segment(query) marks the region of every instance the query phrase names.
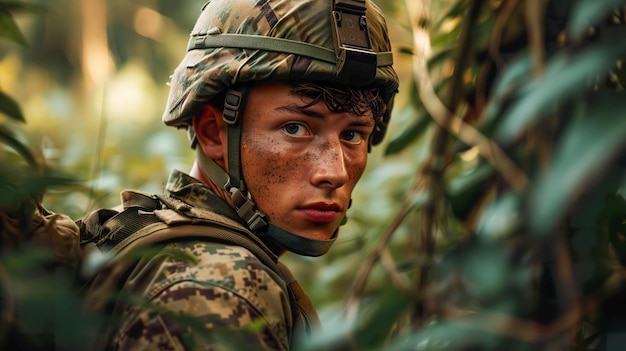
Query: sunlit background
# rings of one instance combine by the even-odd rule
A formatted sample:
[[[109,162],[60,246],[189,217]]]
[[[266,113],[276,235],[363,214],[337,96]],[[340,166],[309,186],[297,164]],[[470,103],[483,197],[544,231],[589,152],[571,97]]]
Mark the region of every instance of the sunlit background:
[[[21,103],[32,140],[41,147],[48,163],[63,169],[82,180],[85,187],[69,194],[48,194],[45,204],[56,210],[80,218],[88,209],[116,205],[118,191],[125,188],[140,188],[147,191],[161,192],[169,167],[187,169],[190,160],[183,134],[161,126],[160,119],[167,95],[168,76],[184,53],[186,39],[202,4],[198,1],[173,2],[169,1],[81,1],[39,1],[49,9],[41,15],[28,14],[17,17],[31,48],[6,47],[0,65],[3,88]]]

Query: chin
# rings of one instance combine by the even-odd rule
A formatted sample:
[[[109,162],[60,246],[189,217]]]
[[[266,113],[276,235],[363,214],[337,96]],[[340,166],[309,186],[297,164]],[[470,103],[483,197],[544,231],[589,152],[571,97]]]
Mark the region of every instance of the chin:
[[[297,234],[298,235],[309,239],[320,240],[327,240],[331,239],[331,238],[337,229],[337,227],[334,227],[334,229],[320,230],[319,229],[313,230],[297,230],[293,232]]]

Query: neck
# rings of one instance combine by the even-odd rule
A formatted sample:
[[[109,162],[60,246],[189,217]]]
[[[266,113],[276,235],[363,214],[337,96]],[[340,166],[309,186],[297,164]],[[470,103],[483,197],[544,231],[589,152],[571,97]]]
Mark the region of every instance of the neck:
[[[190,175],[208,186],[214,193],[225,201],[231,206],[234,207],[232,200],[228,192],[219,186],[218,186],[207,176],[203,170],[199,167],[197,162],[194,163],[190,172]]]

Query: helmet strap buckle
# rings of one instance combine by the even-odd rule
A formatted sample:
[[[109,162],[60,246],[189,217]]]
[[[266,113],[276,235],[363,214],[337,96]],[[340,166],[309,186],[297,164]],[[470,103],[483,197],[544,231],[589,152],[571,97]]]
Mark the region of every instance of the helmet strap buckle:
[[[227,91],[224,102],[223,119],[229,126],[235,125],[238,121],[243,109],[242,108],[244,100],[244,96],[245,92],[242,90],[231,89]]]
[[[245,188],[245,184],[242,179],[239,188],[231,186],[229,181],[225,186],[225,188],[229,193],[239,217],[246,221],[250,230],[255,233],[265,229],[268,223],[265,215],[256,208],[256,205],[249,192]]]

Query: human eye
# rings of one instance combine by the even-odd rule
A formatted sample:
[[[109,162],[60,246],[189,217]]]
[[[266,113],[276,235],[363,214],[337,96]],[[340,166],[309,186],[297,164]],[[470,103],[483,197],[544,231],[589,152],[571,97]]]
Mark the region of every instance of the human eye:
[[[299,123],[287,123],[282,127],[283,131],[287,133],[288,135],[293,136],[299,137],[308,135],[308,132],[304,125],[303,125]]]
[[[365,137],[364,133],[356,130],[347,130],[343,132],[342,133],[342,138],[348,142],[354,144],[358,144],[362,142]]]

